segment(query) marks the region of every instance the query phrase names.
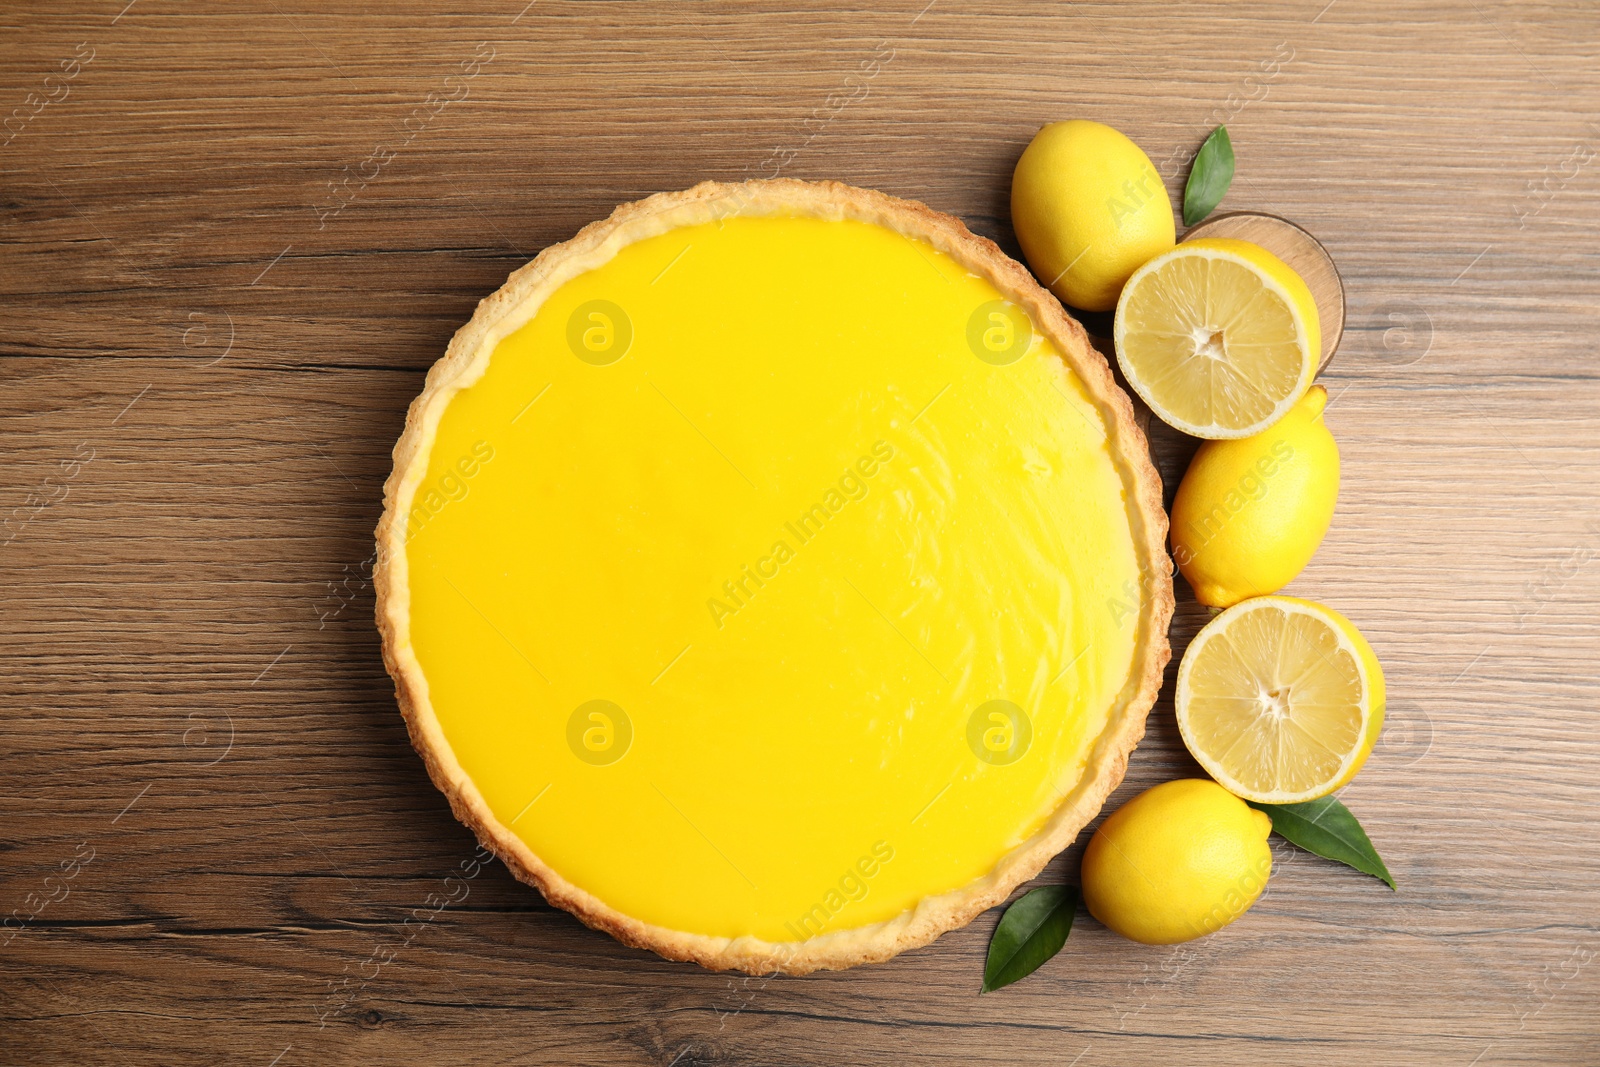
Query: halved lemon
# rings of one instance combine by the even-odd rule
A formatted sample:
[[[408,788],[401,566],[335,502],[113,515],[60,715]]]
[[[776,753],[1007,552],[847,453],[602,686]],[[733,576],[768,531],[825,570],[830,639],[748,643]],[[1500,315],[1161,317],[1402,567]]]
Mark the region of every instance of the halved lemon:
[[[1115,352],[1126,379],[1157,415],[1179,430],[1201,438],[1224,439],[1244,437],[1262,431],[1287,412],[1312,383],[1321,346],[1319,319],[1314,298],[1301,277],[1274,255],[1253,243],[1232,239],[1206,238],[1186,242],[1146,263],[1131,276],[1118,301],[1114,326]]]
[[[1365,762],[1381,730],[1384,712],[1384,678],[1370,645],[1346,617],[1324,606],[1293,597],[1271,596],[1247,600],[1221,613],[1202,629],[1186,651],[1177,676],[1176,716],[1187,749],[1214,779],[1240,797],[1262,803],[1280,804],[1306,801],[1330,794],[1350,781]]]

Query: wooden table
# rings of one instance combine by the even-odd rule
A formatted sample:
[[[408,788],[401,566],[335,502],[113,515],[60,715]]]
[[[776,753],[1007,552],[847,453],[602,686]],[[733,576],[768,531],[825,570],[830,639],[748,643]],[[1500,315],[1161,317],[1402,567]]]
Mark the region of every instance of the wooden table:
[[[0,685],[9,705],[1,742],[0,1063],[461,1064],[1571,1064],[1600,1062],[1600,843],[1594,808],[1600,741],[1599,315],[1600,13],[1591,4],[1340,0],[1191,6],[959,0],[859,6],[580,3],[59,0],[0,12],[0,196]],[[378,656],[368,575],[382,482],[406,406],[453,331],[513,267],[624,201],[699,181],[781,173],[874,186],[954,213],[1015,252],[1006,210],[1010,168],[1042,122],[1080,115],[1113,123],[1146,147],[1176,195],[1202,135],[1226,120],[1240,170],[1224,208],[1277,211],[1316,232],[1343,268],[1349,329],[1327,379],[1345,479],[1332,533],[1292,591],[1337,605],[1361,625],[1388,669],[1390,724],[1366,770],[1344,795],[1387,858],[1400,891],[1277,843],[1275,878],[1251,915],[1220,934],[1181,947],[1137,947],[1081,916],[1066,950],[1025,983],[979,998],[980,965],[997,912],[887,965],[802,978],[744,979],[665,962],[587,930],[494,865],[482,868],[465,900],[436,911],[444,880],[474,849],[410,749]],[[1114,804],[1158,781],[1195,772],[1174,727],[1169,686]],[[1173,642],[1179,654],[1206,615],[1182,588]],[[1165,432],[1155,441],[1170,488],[1190,448]],[[1042,879],[1076,882],[1081,840]]]

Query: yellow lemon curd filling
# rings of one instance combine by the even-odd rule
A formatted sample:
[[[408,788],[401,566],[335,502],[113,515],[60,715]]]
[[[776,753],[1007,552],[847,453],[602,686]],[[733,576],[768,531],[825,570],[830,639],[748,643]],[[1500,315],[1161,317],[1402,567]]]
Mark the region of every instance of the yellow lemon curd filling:
[[[630,917],[678,931],[783,942],[893,919],[925,898],[970,885],[1031,836],[1075,787],[1128,677],[1138,628],[1138,568],[1125,493],[1098,408],[1023,312],[933,246],[866,222],[738,217],[645,238],[557,290],[530,321],[499,343],[482,378],[449,400],[407,519],[411,638],[432,707],[456,756],[500,821],[564,878]]]

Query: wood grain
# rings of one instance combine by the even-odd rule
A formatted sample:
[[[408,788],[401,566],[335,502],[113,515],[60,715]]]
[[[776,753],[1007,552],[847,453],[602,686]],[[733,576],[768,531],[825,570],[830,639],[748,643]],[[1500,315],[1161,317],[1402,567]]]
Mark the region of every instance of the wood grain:
[[[1596,227],[1600,220],[1600,10],[1582,3],[1329,0],[1188,5],[918,0],[903,4],[352,3],[72,1],[0,11],[0,541],[0,684],[10,708],[0,745],[0,916],[0,1063],[620,1063],[1573,1064],[1600,1061],[1600,839],[1592,814],[1600,739],[1600,475]],[[1136,947],[1081,916],[1064,953],[1026,982],[979,999],[982,956],[995,913],[885,966],[797,979],[742,979],[663,962],[584,929],[492,865],[415,932],[474,845],[429,784],[407,741],[377,654],[365,568],[390,448],[425,371],[478,299],[540,248],[648,192],[772,172],[870,185],[956,214],[1015,253],[1006,210],[1009,169],[1039,124],[1076,115],[1112,122],[1150,151],[1176,200],[1190,154],[1216,122],[1228,121],[1240,172],[1222,210],[1270,210],[1303,224],[1332,251],[1345,280],[1350,318],[1327,381],[1345,477],[1332,533],[1292,592],[1328,601],[1358,621],[1387,667],[1392,710],[1380,748],[1345,796],[1385,855],[1400,891],[1281,846],[1265,898],[1235,927],[1186,947]],[[1195,772],[1172,723],[1169,687],[1115,803],[1160,780]],[[1157,426],[1154,444],[1170,488],[1193,446]],[[1183,590],[1173,639],[1180,652],[1205,617]],[[1081,843],[1050,866],[1043,880],[1075,882]]]

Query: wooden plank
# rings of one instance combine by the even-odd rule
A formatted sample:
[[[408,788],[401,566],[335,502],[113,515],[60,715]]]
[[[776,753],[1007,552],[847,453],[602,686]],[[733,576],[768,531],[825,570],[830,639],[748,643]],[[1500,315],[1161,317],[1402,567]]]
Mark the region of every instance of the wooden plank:
[[[1596,335],[1600,12],[1580,3],[1266,2],[1192,6],[924,0],[867,10],[842,4],[388,3],[182,5],[166,0],[69,2],[1,13],[0,136],[0,518],[0,687],[12,707],[0,743],[0,914],[38,916],[0,935],[0,1062],[619,1063],[1576,1063],[1599,1055],[1600,851],[1589,813],[1600,746],[1600,462]],[[1223,208],[1272,211],[1302,223],[1331,249],[1348,288],[1348,331],[1327,379],[1345,479],[1332,533],[1292,591],[1333,603],[1363,626],[1389,672],[1390,726],[1347,798],[1384,852],[1400,892],[1281,846],[1268,894],[1244,922],[1186,947],[1136,947],[1081,916],[1066,951],[1027,982],[979,999],[981,961],[994,914],[884,966],[803,978],[747,979],[664,962],[591,932],[492,865],[412,937],[402,925],[474,851],[411,752],[378,657],[365,568],[391,446],[424,373],[477,302],[524,260],[625,200],[707,179],[782,173],[850,181],[925,200],[1017,251],[1005,210],[1010,166],[1040,123],[1079,115],[1112,122],[1147,147],[1177,198],[1187,156],[1218,120],[1231,127],[1240,175]],[[1169,686],[1114,803],[1164,779],[1195,772],[1173,724]],[[1170,482],[1194,444],[1156,426],[1152,444]],[[1180,651],[1207,616],[1184,592],[1172,636]],[[874,54],[880,69],[845,107],[827,101]],[[1075,882],[1081,842],[1050,865],[1043,880]]]

